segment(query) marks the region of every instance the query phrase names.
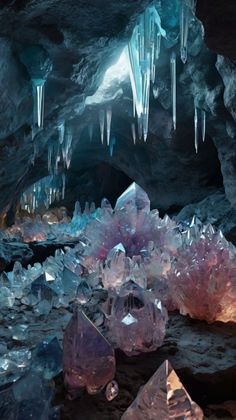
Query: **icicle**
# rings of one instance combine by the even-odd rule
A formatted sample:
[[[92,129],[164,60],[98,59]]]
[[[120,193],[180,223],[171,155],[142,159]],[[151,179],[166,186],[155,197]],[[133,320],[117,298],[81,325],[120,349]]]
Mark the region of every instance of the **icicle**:
[[[195,106],[194,115],[194,138],[195,140],[194,139],[195,149],[196,153],[198,153],[198,110]]]
[[[109,148],[110,150],[110,157],[114,156],[113,155],[114,145],[115,147],[116,142],[116,138],[114,137],[112,137]]]
[[[112,109],[111,105],[108,105],[106,111],[106,115],[107,131],[107,145],[109,146],[110,141],[111,125],[112,113]]]
[[[66,180],[66,177],[64,173],[62,175],[62,198],[64,201],[65,195]]]
[[[201,121],[202,135],[202,139],[203,143],[205,141],[206,129],[206,113],[203,109],[201,112]]]
[[[185,64],[187,60],[187,50],[188,36],[189,28],[190,12],[189,8],[186,4],[185,0],[181,0],[180,17],[180,53],[182,62]]]
[[[153,95],[154,99],[157,99],[159,95],[159,90],[158,86],[154,85],[153,86]]]
[[[92,142],[93,134],[93,125],[91,122],[88,127],[88,130],[90,142]]]
[[[99,112],[99,122],[100,126],[101,140],[102,145],[104,141],[104,136],[105,120],[105,112],[102,108]]]
[[[58,126],[59,136],[59,143],[62,144],[64,140],[65,127],[65,123],[63,122]]]
[[[132,135],[134,146],[136,143],[136,132],[135,123],[132,123],[131,126]]]
[[[172,111],[173,125],[175,131],[176,129],[176,56],[174,52],[171,55],[170,61],[171,69],[171,87],[172,105]]]
[[[33,89],[33,96],[34,116],[34,124],[37,124],[38,128],[43,128],[44,118],[44,102],[45,80],[41,79],[32,79]]]
[[[161,36],[166,36],[165,32],[162,28],[159,14],[154,6],[150,6],[146,10],[144,14],[139,17],[139,22],[134,29],[131,39],[126,50],[129,66],[129,72],[131,85],[133,96],[134,115],[137,114],[139,138],[141,138],[143,133],[144,141],[147,141],[148,130],[149,108],[150,86],[150,82],[154,83],[156,70],[155,69],[155,62],[159,56]]]
[[[48,170],[50,174],[52,170],[52,157],[53,147],[50,143],[48,146]]]

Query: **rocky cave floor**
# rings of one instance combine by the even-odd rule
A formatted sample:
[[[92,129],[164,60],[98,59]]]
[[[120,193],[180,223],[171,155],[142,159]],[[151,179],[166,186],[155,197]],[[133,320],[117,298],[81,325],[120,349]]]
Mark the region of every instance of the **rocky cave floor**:
[[[117,351],[117,366],[116,379],[119,384],[120,392],[117,398],[110,402],[106,400],[104,393],[94,396],[84,394],[76,400],[71,401],[66,398],[66,392],[63,386],[62,373],[55,378],[56,392],[53,404],[61,407],[60,418],[64,420],[119,420],[122,414],[135,398],[140,387],[144,385],[164,360],[168,359],[171,363],[193,399],[203,408],[206,418],[215,419],[236,419],[235,379],[236,375],[236,325],[232,324],[215,323],[209,326],[206,322],[194,320],[176,313],[170,313],[166,336],[163,345],[157,351],[130,358],[126,356],[121,352]],[[56,336],[62,344],[63,331],[69,320],[71,315],[70,311],[64,308],[52,310],[48,316],[37,317],[29,308],[20,304],[13,309],[7,309],[2,314],[0,321],[0,342],[6,344],[8,349],[26,347],[31,349],[47,336]],[[28,325],[22,336],[18,334],[18,340],[13,340],[12,333],[17,325]],[[4,352],[4,344],[0,350]]]

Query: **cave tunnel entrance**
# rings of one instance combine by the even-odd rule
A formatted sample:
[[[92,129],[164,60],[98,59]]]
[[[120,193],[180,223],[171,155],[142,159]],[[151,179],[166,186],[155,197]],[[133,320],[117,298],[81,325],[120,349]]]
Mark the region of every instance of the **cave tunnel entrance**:
[[[89,167],[79,171],[71,171],[68,175],[65,199],[62,204],[67,208],[69,212],[73,212],[75,202],[79,200],[83,210],[86,201],[90,203],[95,202],[96,207],[100,207],[101,201],[103,198],[107,198],[114,207],[117,199],[129,186],[134,180],[132,179],[123,172],[115,168],[107,163],[103,162],[91,167]]]

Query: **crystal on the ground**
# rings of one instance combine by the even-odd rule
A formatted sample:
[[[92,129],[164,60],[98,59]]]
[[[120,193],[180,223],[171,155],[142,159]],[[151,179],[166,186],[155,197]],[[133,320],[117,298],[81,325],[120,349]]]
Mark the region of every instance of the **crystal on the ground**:
[[[63,341],[63,363],[64,379],[65,385],[71,397],[76,396],[81,389],[86,388],[87,392],[91,394],[97,393],[113,379],[115,374],[115,363],[114,350],[105,338],[83,312],[76,309],[71,320],[66,328]]]
[[[140,354],[140,353],[153,351],[160,347],[163,341],[165,333],[165,327],[167,320],[167,312],[162,306],[161,302],[157,300],[151,292],[143,289],[133,282],[129,281],[122,286],[118,295],[112,292],[111,299],[110,313],[106,313],[107,317],[108,339],[114,343],[114,345],[123,351],[129,356]]]
[[[146,384],[141,388],[135,400],[126,411],[121,418],[123,420],[153,420],[182,419],[203,420],[204,417],[201,408],[194,402],[192,400],[176,374],[169,361],[166,360],[159,368]]]

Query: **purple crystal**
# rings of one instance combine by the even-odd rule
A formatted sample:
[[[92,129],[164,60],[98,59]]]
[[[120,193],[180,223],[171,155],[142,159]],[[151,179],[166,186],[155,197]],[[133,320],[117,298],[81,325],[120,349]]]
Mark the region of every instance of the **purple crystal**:
[[[184,315],[188,314],[193,318],[205,320],[210,323],[216,321],[228,322],[231,321],[236,322],[236,249],[229,243],[228,243],[221,233],[216,233],[210,228],[208,228],[196,235],[195,239],[191,239],[192,243],[188,244],[179,251],[177,260],[173,265],[168,277],[168,281],[172,297],[180,311]]]
[[[165,333],[165,327],[167,320],[167,313],[161,302],[157,300],[151,292],[143,289],[133,282],[129,281],[122,286],[118,295],[113,291],[105,306],[107,318],[108,336],[109,340],[114,342],[114,344],[129,356],[136,355],[143,352],[148,352],[156,350],[162,344]]]
[[[63,343],[63,361],[64,381],[69,393],[72,397],[76,395],[80,389],[86,388],[87,393],[94,394],[100,391],[106,384],[112,380],[115,374],[115,363],[114,350],[104,337],[82,311],[76,309],[65,331]]]

